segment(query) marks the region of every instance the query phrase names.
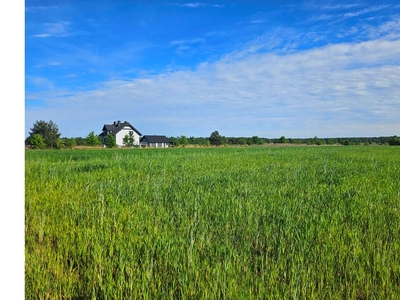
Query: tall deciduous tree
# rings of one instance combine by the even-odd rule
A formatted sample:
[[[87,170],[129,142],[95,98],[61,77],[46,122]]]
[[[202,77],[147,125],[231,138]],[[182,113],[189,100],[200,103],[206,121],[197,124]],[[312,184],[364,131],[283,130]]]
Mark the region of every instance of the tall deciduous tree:
[[[105,144],[107,148],[112,148],[116,147],[116,139],[114,135],[113,134],[109,134],[108,136],[107,134],[107,138]]]
[[[99,140],[98,136],[95,135],[94,131],[90,132],[86,138],[86,144],[90,146],[96,146],[100,144],[100,140]]]
[[[214,145],[218,146],[222,144],[223,140],[222,136],[220,135],[218,131],[215,131],[211,133],[209,140],[212,145]]]
[[[134,141],[134,136],[132,131],[130,131],[128,136],[128,134],[127,134],[124,136],[123,141],[124,146],[131,147],[135,146],[134,145],[135,139]]]
[[[186,136],[182,135],[181,135],[179,139],[180,144],[184,147],[188,145],[189,143],[189,141]]]
[[[286,143],[287,142],[285,136],[281,136],[279,139],[279,143]]]
[[[29,136],[27,140],[30,145],[32,137],[36,134],[37,134],[41,135],[48,148],[56,148],[57,146],[57,142],[61,135],[58,128],[57,124],[55,123],[51,120],[47,122],[43,120],[40,120],[35,122],[33,126],[30,130]]]

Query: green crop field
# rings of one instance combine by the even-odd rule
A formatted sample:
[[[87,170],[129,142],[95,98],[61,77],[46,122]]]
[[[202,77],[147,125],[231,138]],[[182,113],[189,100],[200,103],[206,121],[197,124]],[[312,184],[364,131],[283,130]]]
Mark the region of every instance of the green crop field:
[[[400,151],[399,147],[377,146],[321,147],[178,148],[174,149],[65,150],[25,151],[25,299],[399,299],[400,291]]]

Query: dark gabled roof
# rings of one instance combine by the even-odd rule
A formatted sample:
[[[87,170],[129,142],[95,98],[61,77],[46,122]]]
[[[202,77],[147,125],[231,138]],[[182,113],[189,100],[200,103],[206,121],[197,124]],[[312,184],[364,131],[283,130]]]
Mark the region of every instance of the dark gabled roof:
[[[170,143],[170,141],[166,136],[162,135],[144,135],[141,139],[140,141],[143,141],[145,139],[150,143]]]
[[[123,122],[117,121],[119,122],[114,122],[114,124],[106,124],[104,125],[102,131],[104,132],[100,135],[107,135],[109,131],[112,131],[112,134],[116,134],[120,131],[126,126],[128,126],[132,128],[139,136],[142,136],[142,134],[133,126],[128,122],[127,121]]]

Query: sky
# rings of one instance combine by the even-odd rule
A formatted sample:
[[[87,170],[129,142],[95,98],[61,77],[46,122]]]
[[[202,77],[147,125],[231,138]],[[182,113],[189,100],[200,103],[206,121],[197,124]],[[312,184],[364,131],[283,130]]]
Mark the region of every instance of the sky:
[[[282,136],[294,138],[321,137],[364,137],[400,135],[400,1],[390,1],[225,1],[102,1],[74,0],[56,1],[25,0],[25,137],[37,120],[53,121],[57,124],[62,137],[85,137],[92,131],[99,135],[104,124],[111,124],[117,120],[128,121],[143,134],[157,134],[169,136],[206,137],[216,130],[223,136],[256,136],[274,138]]]

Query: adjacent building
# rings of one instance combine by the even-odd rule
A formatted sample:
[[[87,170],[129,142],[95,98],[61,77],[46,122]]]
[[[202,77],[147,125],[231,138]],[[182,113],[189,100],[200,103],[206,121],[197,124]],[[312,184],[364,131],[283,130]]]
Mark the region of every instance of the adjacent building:
[[[163,135],[145,135],[141,138],[140,143],[141,147],[145,147],[164,148],[168,148],[171,144],[170,140],[165,136]]]

